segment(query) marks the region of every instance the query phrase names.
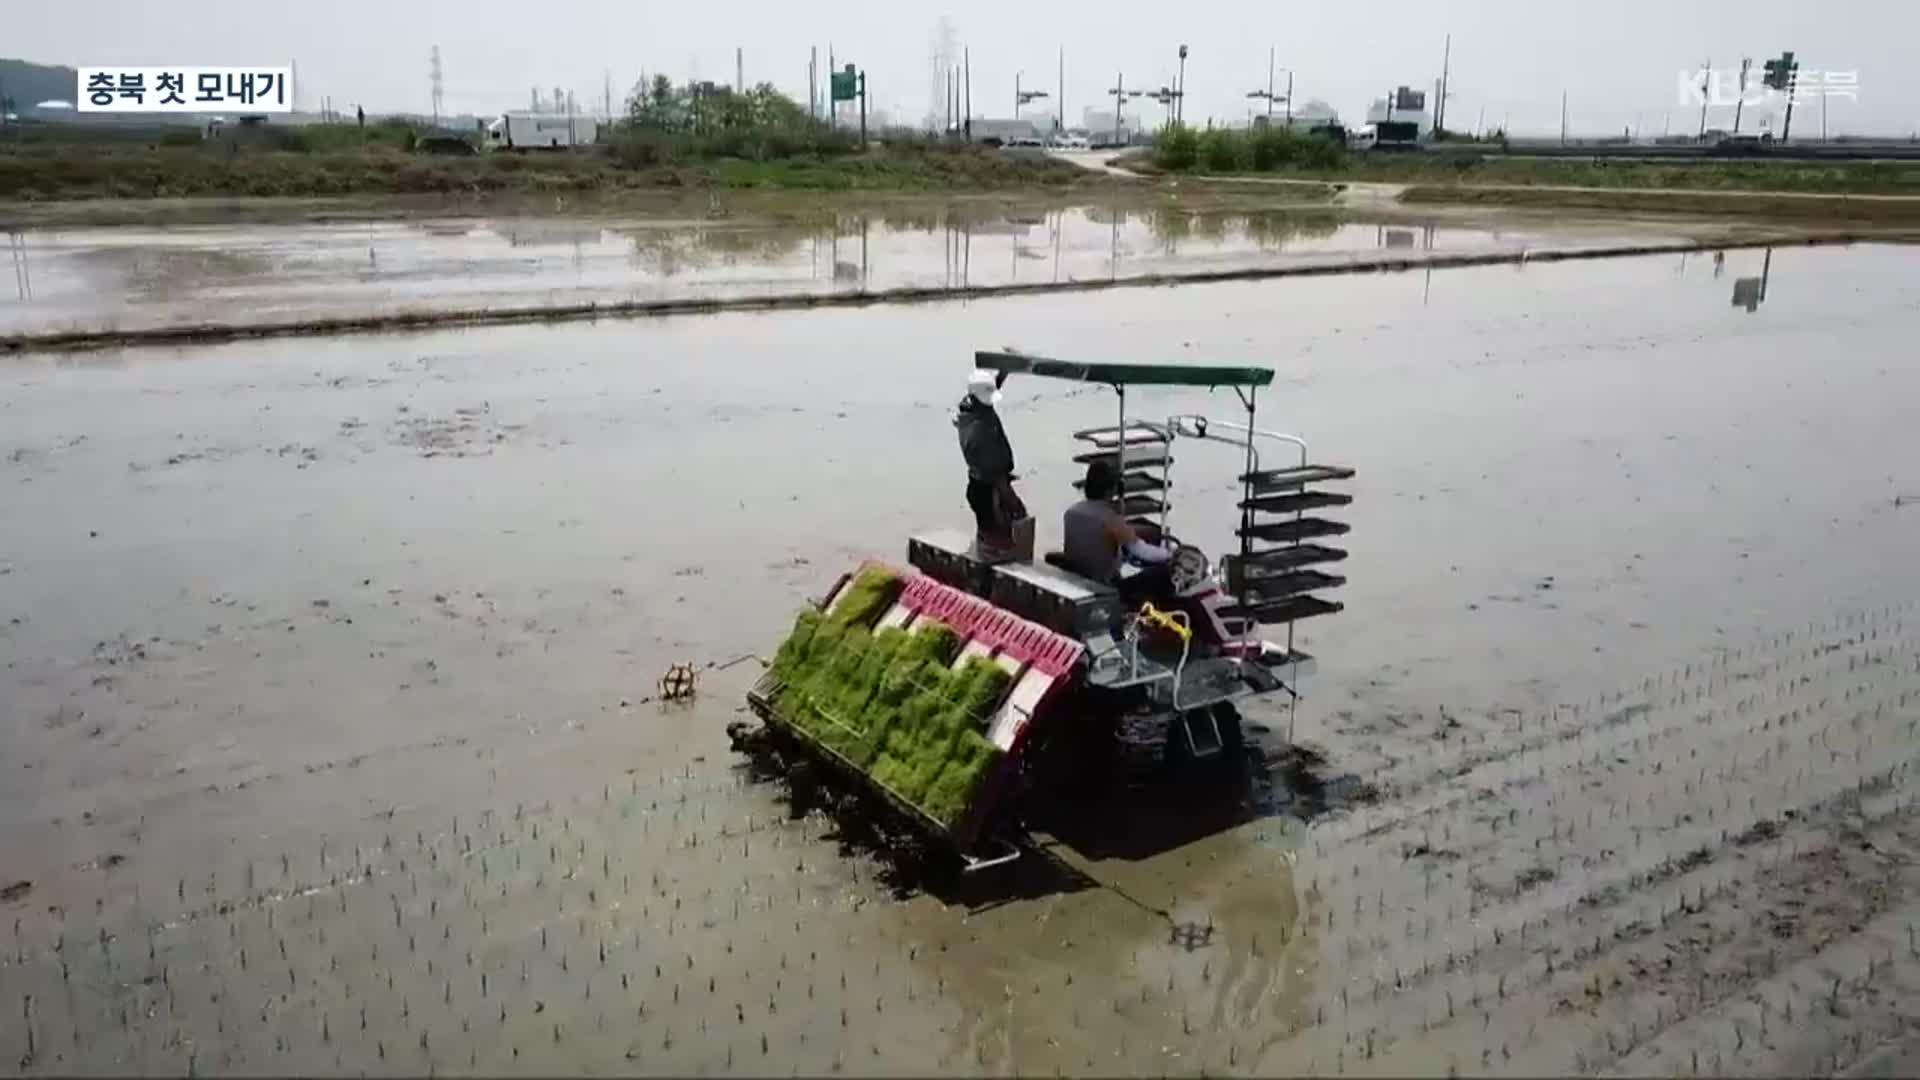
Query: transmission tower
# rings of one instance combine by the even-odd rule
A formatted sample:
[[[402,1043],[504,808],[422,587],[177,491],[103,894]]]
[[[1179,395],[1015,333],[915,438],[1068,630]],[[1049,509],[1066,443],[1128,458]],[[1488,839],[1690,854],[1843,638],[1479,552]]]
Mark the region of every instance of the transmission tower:
[[[942,16],[935,23],[930,35],[928,65],[929,91],[926,124],[929,131],[939,131],[949,119],[949,77],[957,58],[957,34],[949,17]]]
[[[431,48],[430,73],[433,119],[434,126],[438,128],[443,104],[443,76],[440,50],[437,44]]]

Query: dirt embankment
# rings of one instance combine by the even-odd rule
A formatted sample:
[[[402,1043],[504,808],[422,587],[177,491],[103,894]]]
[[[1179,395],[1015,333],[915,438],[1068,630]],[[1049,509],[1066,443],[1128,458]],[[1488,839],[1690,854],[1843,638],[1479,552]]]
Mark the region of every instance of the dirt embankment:
[[[1920,226],[1920,197],[1785,192],[1699,191],[1634,188],[1603,189],[1548,186],[1481,186],[1446,184],[1415,184],[1401,193],[1400,202],[1416,206],[1455,206],[1563,209],[1704,217],[1737,217],[1786,222],[1846,225]]]

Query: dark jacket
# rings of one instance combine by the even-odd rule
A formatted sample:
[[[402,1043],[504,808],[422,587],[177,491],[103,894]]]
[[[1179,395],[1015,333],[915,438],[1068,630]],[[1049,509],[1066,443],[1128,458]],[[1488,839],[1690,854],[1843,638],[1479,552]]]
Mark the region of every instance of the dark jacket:
[[[961,450],[971,478],[990,482],[1008,478],[1015,470],[1014,456],[995,408],[967,395],[959,404],[953,421],[957,429]]]

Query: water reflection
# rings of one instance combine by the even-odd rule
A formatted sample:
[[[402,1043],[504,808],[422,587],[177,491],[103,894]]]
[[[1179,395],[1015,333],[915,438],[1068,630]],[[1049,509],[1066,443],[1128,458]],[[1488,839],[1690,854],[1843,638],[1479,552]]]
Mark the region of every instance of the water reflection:
[[[1770,279],[1771,258],[1773,250],[1770,246],[1764,252],[1760,276],[1738,278],[1734,281],[1731,304],[1743,308],[1749,313],[1754,313],[1765,299]],[[1722,255],[1716,255],[1716,277],[1722,259]]]
[[[1539,242],[1533,235],[1464,228],[1354,223],[1327,211],[1254,211],[1136,203],[1018,207],[973,203],[898,206],[882,203],[869,210],[791,209],[750,219],[730,217],[721,207],[698,219],[481,218],[285,225],[89,228],[9,232],[16,295],[0,294],[0,333],[111,326],[126,329],[193,323],[243,323],[419,310],[563,303],[619,303],[916,289],[970,289],[1108,281],[1138,276],[1366,262],[1385,252],[1412,260],[1417,252],[1519,250]]]
[[[30,268],[27,256],[27,240],[25,234],[15,230],[8,230],[7,234],[10,258],[14,272],[18,299],[24,302],[32,299],[32,292]]]
[[[630,264],[656,277],[670,278],[742,266],[774,267],[792,260],[805,248],[810,278],[844,286],[932,285],[965,287],[1119,276],[1141,260],[1192,255],[1273,254],[1301,240],[1333,238],[1343,226],[1331,216],[1290,213],[1233,213],[1177,209],[1088,206],[1021,214],[985,215],[961,211],[848,213],[775,223],[704,223],[663,228],[643,225],[608,231],[631,244]],[[976,276],[973,255],[976,242],[994,253],[993,272]],[[930,277],[929,243],[937,234],[941,246],[938,279]],[[1086,257],[1101,255],[1097,271],[1087,274]]]
[[[1757,269],[1758,273],[1740,274],[1733,278],[1729,306],[1741,308],[1748,313],[1755,313],[1766,300],[1770,289],[1773,247],[1768,246],[1757,250],[1758,266],[1754,268],[1753,261],[1757,253],[1751,249],[1733,252],[1733,261],[1739,265],[1736,269]],[[1728,273],[1729,251],[1715,250],[1711,252],[1711,280],[1722,283]],[[1689,261],[1697,257],[1695,253],[1680,252],[1676,261],[1676,276],[1686,276]]]

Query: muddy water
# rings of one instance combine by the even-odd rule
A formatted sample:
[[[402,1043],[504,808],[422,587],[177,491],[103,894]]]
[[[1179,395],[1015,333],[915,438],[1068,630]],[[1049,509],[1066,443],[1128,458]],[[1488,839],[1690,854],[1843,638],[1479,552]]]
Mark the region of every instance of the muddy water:
[[[1905,361],[1916,253],[1868,247],[1155,290],[969,303],[19,359],[0,369],[0,698],[6,702],[0,797],[0,932],[0,1064],[23,1071],[920,1072],[1790,1072],[1874,1065],[1902,1047],[1915,999],[1912,760],[1920,697],[1918,514],[1919,377]],[[668,662],[718,663],[770,648],[796,603],[865,553],[897,558],[909,530],[965,521],[947,412],[974,347],[1006,344],[1068,357],[1270,363],[1280,373],[1260,415],[1358,471],[1345,613],[1301,626],[1321,665],[1297,710],[1255,709],[1261,759],[1197,792],[1154,784],[1046,817],[1038,851],[998,881],[926,886],[732,756],[724,736],[754,664],[704,670],[693,706],[649,701]],[[1044,543],[1071,476],[1069,431],[1109,415],[1103,391],[1010,382],[1006,418]],[[1229,538],[1233,461],[1183,454],[1176,531],[1213,551]],[[1141,410],[1231,412],[1228,394],[1160,393]]]
[[[1542,246],[1601,246],[1648,233],[1617,226],[1476,228],[1344,223],[1327,213],[1192,211],[1176,208],[1073,207],[1008,214],[947,209],[808,216],[791,220],[454,219],[360,224],[32,230],[8,234],[12,287],[0,287],[0,332],[119,329],[206,323],[248,323],[409,311],[832,293],[905,287],[971,288],[1022,283],[1093,281],[1160,272],[1339,263],[1367,256],[1519,250]]]

